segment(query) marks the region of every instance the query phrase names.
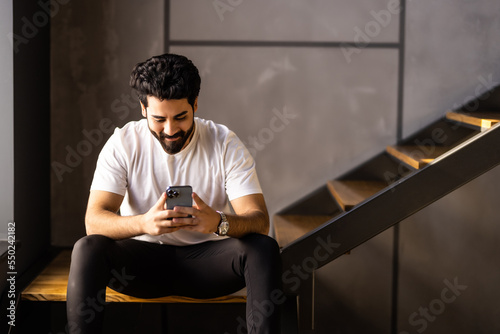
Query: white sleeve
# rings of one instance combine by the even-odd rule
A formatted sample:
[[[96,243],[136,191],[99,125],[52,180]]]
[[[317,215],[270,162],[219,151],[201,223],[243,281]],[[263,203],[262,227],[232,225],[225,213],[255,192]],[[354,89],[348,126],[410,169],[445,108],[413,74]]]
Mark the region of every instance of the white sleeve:
[[[125,196],[128,184],[127,171],[127,160],[125,156],[126,153],[117,128],[114,133],[105,144],[99,155],[93,180],[91,186],[91,190],[101,190],[110,192]]]
[[[232,132],[230,132],[227,138],[224,153],[224,162],[226,178],[225,186],[229,201],[240,197],[252,194],[262,193],[261,187],[256,173],[255,162],[248,150],[237,136]]]

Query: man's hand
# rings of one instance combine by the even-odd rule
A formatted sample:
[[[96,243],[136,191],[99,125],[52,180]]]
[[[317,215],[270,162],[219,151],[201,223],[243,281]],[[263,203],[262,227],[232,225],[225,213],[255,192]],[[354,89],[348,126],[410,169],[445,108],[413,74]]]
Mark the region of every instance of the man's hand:
[[[194,223],[191,218],[185,218],[183,219],[175,217],[185,217],[185,214],[177,212],[174,210],[165,210],[166,197],[166,193],[164,192],[156,203],[149,211],[142,216],[142,228],[144,233],[152,235],[160,235],[166,233],[172,233],[186,226],[190,226]]]
[[[256,233],[267,234],[269,230],[269,220],[264,198],[262,194],[252,194],[232,200],[231,204],[234,210],[234,214],[225,213],[229,223],[229,227],[228,236],[238,238],[250,233]],[[192,207],[175,207],[174,211],[179,214],[186,215],[192,215],[194,218],[174,218],[174,223],[181,223],[190,225],[178,226],[178,228],[206,233],[213,233],[216,231],[221,219],[219,213],[206,204],[194,191],[192,196],[195,205]]]
[[[194,203],[194,207],[179,207],[181,206],[174,207],[174,212],[181,216],[191,215],[194,218],[174,218],[173,221],[177,228],[178,229],[185,229],[205,233],[213,233],[216,231],[220,221],[220,215],[203,201],[197,194],[193,192],[192,196]],[[181,226],[177,225],[179,224],[184,224]]]

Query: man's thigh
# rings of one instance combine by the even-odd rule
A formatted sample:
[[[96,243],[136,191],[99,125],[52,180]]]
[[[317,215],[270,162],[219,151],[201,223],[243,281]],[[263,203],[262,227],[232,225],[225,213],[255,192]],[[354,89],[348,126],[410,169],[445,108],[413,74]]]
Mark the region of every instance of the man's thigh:
[[[240,240],[228,238],[220,241],[210,242],[187,246],[176,246],[155,244],[131,239],[116,241],[115,245],[108,252],[112,277],[108,285],[113,289],[129,295],[145,298],[151,298],[172,295],[179,295],[200,298],[209,298],[228,294],[237,291],[245,286],[244,274],[240,267],[242,253]]]

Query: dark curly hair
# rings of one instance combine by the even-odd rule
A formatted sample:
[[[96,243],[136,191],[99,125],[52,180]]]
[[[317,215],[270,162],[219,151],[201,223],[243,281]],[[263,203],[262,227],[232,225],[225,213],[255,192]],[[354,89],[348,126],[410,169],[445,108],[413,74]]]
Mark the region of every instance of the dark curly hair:
[[[146,108],[148,105],[147,100],[147,96],[154,96],[160,100],[179,99],[187,98],[189,104],[194,108],[195,101],[199,94],[201,81],[198,70],[191,60],[182,55],[170,54],[157,55],[143,62],[136,64],[130,76],[130,86],[136,90],[139,99]]]

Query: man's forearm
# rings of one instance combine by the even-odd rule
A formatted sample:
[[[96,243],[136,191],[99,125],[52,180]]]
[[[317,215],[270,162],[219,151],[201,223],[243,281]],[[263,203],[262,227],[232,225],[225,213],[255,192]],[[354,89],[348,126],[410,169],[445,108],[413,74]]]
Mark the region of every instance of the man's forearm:
[[[226,214],[229,224],[228,236],[238,238],[250,233],[258,233],[266,235],[269,233],[269,219],[267,214],[260,211],[256,211],[248,214],[242,215],[236,215]]]
[[[113,212],[102,209],[100,210],[94,210],[86,214],[85,222],[87,235],[96,234],[103,235],[116,240],[129,238],[143,234],[142,230],[141,221],[142,215],[134,216],[129,216],[123,217]]]

